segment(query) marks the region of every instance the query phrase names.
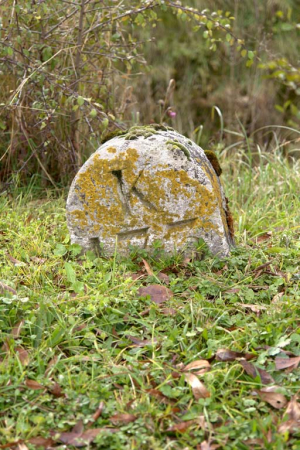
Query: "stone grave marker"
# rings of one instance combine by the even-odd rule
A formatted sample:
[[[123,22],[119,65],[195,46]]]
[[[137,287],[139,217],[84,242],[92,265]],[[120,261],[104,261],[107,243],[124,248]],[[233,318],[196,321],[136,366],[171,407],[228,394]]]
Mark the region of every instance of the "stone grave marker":
[[[113,255],[117,246],[118,253],[127,254],[130,245],[151,250],[154,241],[159,240],[166,252],[179,251],[189,255],[195,248],[195,243],[202,238],[207,244],[211,252],[220,256],[226,256],[234,242],[228,203],[218,176],[202,149],[193,142],[166,126],[150,125],[145,127],[133,127],[129,131],[106,142],[93,154],[78,172],[71,186],[67,201],[67,221],[72,243],[80,244],[84,250],[92,249],[107,255]]]

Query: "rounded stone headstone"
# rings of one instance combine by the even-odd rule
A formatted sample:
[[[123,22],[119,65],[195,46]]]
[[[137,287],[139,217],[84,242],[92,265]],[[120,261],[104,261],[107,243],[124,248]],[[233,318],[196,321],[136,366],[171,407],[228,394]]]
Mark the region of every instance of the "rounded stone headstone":
[[[181,251],[188,255],[195,248],[195,244],[202,238],[207,244],[212,253],[222,256],[228,255],[233,239],[228,224],[229,213],[226,199],[219,179],[202,149],[190,140],[169,128],[151,125],[146,127],[133,127],[124,135],[116,137],[104,143],[88,160],[78,172],[71,186],[67,201],[67,221],[72,243],[80,244],[84,250],[100,250],[105,255],[112,255],[116,250],[122,254],[126,254],[131,246],[150,249],[155,241],[159,240],[166,252]]]

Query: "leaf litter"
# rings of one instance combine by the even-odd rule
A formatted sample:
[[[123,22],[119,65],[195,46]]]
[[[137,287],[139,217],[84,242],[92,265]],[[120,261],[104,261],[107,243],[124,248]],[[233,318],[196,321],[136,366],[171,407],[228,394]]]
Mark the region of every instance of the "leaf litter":
[[[159,304],[163,303],[171,298],[172,298],[173,294],[171,290],[164,286],[157,284],[152,284],[154,285],[149,285],[145,287],[140,287],[138,290],[138,294],[141,298],[142,297],[150,296],[151,300],[157,304]]]

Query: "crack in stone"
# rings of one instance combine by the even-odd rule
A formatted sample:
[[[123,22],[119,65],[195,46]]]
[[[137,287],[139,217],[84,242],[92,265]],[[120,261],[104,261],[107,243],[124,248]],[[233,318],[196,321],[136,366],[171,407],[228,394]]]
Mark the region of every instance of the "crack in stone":
[[[98,255],[102,254],[101,253],[101,250],[100,241],[99,237],[91,237],[93,238],[89,238],[90,246],[93,251]]]
[[[154,205],[145,198],[144,194],[139,191],[138,190],[135,186],[131,189],[131,192],[135,194],[139,199],[144,206],[149,209],[155,211],[157,211],[157,209],[155,205]]]
[[[125,192],[124,191],[124,183],[121,170],[114,170],[110,173],[117,179],[117,189],[120,201],[121,201],[122,208],[125,215],[126,216],[131,215],[131,212],[127,197]]]
[[[142,228],[133,230],[123,231],[122,231],[116,234],[119,240],[132,239],[130,238],[142,236],[148,233],[148,231],[150,227],[144,227]],[[146,243],[147,241],[148,239],[146,239]],[[145,237],[147,238],[147,236]]]
[[[181,226],[183,227],[193,223],[198,219],[196,218],[190,218],[192,219],[188,219],[175,222],[169,223],[167,225],[168,228],[171,229],[179,226],[180,228]]]

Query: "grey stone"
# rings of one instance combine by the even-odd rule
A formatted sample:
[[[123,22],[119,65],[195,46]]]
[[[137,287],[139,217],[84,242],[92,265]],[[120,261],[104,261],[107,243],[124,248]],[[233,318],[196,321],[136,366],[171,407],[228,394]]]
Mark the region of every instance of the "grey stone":
[[[151,125],[146,127],[134,127],[125,135],[116,137],[103,144],[88,160],[78,172],[71,186],[67,201],[67,221],[72,243],[79,243],[85,251],[89,249],[100,250],[107,255],[112,255],[116,250],[122,254],[127,254],[130,245],[150,249],[155,241],[159,240],[166,252],[180,251],[189,254],[194,250],[196,242],[202,238],[207,244],[211,252],[220,256],[227,255],[234,240],[228,222],[230,215],[221,183],[212,166],[202,149],[190,140],[169,128]]]

